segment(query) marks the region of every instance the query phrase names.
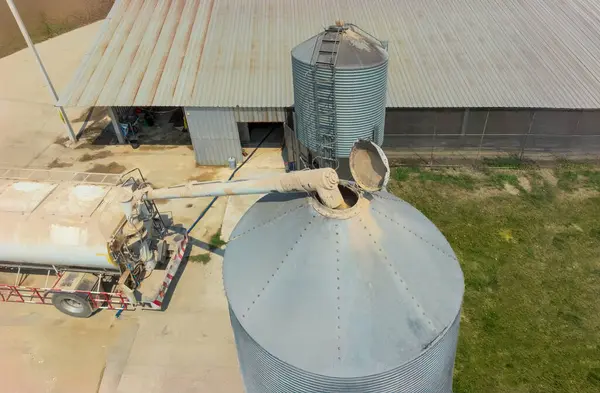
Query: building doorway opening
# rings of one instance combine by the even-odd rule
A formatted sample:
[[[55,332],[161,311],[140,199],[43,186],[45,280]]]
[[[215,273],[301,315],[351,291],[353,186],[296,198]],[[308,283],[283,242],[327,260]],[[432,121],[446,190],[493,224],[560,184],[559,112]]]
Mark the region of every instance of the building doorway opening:
[[[267,138],[260,147],[282,147],[284,142],[284,132],[283,123],[264,122],[254,122],[252,123],[240,123],[240,137],[243,147],[255,147],[271,132]],[[247,127],[247,132],[243,129],[243,128]]]

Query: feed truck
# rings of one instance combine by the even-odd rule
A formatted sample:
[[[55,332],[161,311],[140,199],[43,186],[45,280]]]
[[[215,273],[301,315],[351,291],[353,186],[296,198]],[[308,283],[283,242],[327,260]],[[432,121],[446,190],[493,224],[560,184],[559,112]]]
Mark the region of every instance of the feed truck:
[[[0,267],[4,269],[0,282],[0,301],[41,304],[51,304],[64,313],[74,317],[88,317],[100,309],[129,310],[137,307],[160,310],[170,285],[178,270],[188,245],[188,237],[184,228],[167,221],[157,208],[155,200],[280,192],[313,192],[326,206],[335,207],[343,204],[336,173],[331,167],[276,175],[259,179],[218,182],[191,183],[165,188],[154,189],[137,169],[121,175],[30,169],[0,169]],[[143,287],[144,281],[151,274],[163,274],[162,284],[152,290]]]

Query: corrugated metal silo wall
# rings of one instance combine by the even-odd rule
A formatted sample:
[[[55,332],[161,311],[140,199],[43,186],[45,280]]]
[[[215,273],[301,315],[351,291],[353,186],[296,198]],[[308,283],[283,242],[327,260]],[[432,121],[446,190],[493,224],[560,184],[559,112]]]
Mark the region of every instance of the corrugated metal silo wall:
[[[238,161],[242,161],[241,146],[239,137],[239,133],[233,110],[229,108],[205,108],[185,107],[186,118],[194,150],[197,163],[203,165],[226,165],[229,157],[235,157]]]
[[[236,343],[241,371],[247,393],[273,393],[277,392],[312,393],[332,392],[377,393],[452,393],[452,374],[458,337],[460,312],[456,317],[453,323],[414,360],[384,373],[364,377],[348,378],[333,378],[306,372],[276,358],[263,349],[243,328],[230,307],[230,315]]]
[[[335,86],[337,117],[337,157],[348,157],[353,144],[358,139],[374,140],[379,145],[383,144],[386,100],[387,72],[387,62],[375,67],[358,69],[336,69]],[[296,131],[299,139],[305,146],[314,151],[318,151],[317,145],[315,121],[314,89],[312,77],[312,66],[292,56],[295,110],[297,118]]]

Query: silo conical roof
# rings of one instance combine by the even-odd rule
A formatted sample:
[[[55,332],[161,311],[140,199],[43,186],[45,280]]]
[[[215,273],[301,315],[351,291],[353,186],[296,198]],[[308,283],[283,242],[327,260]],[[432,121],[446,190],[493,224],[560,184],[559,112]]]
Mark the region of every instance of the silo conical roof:
[[[265,351],[275,358],[305,372],[332,378],[354,378],[383,373],[410,362],[431,347],[459,318],[464,286],[462,272],[452,249],[440,231],[421,213],[409,204],[385,191],[368,192],[364,191],[354,206],[339,213],[326,208],[311,196],[304,194],[270,194],[258,201],[244,216],[234,231],[226,250],[223,270],[225,288],[231,311],[245,332]]]
[[[336,69],[346,69],[367,68],[376,67],[384,63],[388,60],[388,53],[379,42],[359,31],[355,30],[354,26],[345,26],[340,34],[340,39],[336,64]],[[314,51],[316,46],[321,46],[321,42],[328,35],[327,31],[323,31],[298,45],[292,49],[292,56],[298,60],[303,61],[308,64],[312,63]]]

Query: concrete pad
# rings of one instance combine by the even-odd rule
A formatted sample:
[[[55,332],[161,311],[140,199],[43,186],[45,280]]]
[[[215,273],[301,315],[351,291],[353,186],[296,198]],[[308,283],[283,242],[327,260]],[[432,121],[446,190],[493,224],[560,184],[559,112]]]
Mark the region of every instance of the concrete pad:
[[[52,118],[57,116],[56,109],[51,106],[35,104],[17,103],[0,100],[0,166],[26,166],[40,154],[58,137],[64,133],[60,120]]]
[[[63,138],[67,136],[66,130],[54,105],[54,100],[30,50],[26,48],[9,56],[0,59],[0,166],[26,167],[41,154],[58,138]],[[35,45],[55,87],[59,93],[70,80],[93,41],[101,22],[97,22]],[[71,120],[78,120],[88,108],[69,108],[66,113]],[[84,123],[82,118],[81,121],[73,121],[73,127],[76,133]]]
[[[254,155],[236,174],[235,179],[247,179],[263,177],[286,172],[283,160],[281,156],[281,149],[277,148],[260,148]],[[229,241],[232,232],[239,221],[250,207],[266,194],[235,196],[229,197],[223,220],[222,231],[222,237],[225,241]]]
[[[118,338],[114,342],[109,349],[101,381],[98,389],[98,393],[114,393],[117,389],[121,379],[123,370],[126,365],[139,327],[136,319],[131,318],[117,322],[120,326],[121,332]]]
[[[121,393],[142,392],[146,393],[195,392],[224,392],[239,393],[243,391],[233,336],[230,325],[227,304],[224,296],[221,278],[222,257],[215,253],[207,265],[188,263],[177,285],[177,289],[166,311],[162,312],[145,311],[140,317],[140,327],[116,392]]]
[[[59,95],[71,79],[85,55],[91,47],[103,21],[99,21],[71,31],[36,45],[38,52],[55,88]],[[43,76],[29,48],[25,48],[13,54],[0,59],[0,99],[16,102],[36,103],[54,106],[54,100],[50,94]]]
[[[256,152],[252,157],[244,166],[242,169],[250,168],[255,169],[285,169],[284,161],[282,156],[282,152],[281,148],[258,148]],[[250,155],[255,149],[253,148],[243,148]]]
[[[257,195],[233,196],[229,198],[223,221],[222,229],[221,231],[223,240],[228,241],[230,240],[232,232],[239,221],[251,206],[266,194],[259,194]]]
[[[120,329],[118,325],[113,325],[114,313],[101,313],[89,319],[75,319],[62,314],[52,307],[10,303],[2,305],[2,317],[0,321],[0,374],[2,378],[2,391],[14,393],[32,393],[36,392],[61,393],[95,393],[98,388],[99,379],[102,373],[107,349],[119,337]]]
[[[247,195],[231,196],[228,198],[227,205],[223,219],[222,229],[221,231],[222,237],[225,241],[229,241],[232,233],[235,227],[250,207],[266,194],[256,194],[254,195]],[[240,176],[246,175],[250,178],[265,177],[286,172],[282,169],[257,169],[247,168],[249,169],[242,168]]]

